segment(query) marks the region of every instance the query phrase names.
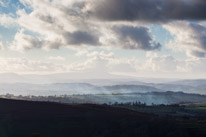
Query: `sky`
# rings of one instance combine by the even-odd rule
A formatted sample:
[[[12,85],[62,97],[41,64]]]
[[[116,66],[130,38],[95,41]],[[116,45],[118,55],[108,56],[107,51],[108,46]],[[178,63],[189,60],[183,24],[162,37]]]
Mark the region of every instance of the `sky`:
[[[0,0],[0,73],[37,74],[46,74],[74,72],[91,72],[88,74],[101,74],[108,73],[140,77],[183,78],[206,78],[206,0]]]

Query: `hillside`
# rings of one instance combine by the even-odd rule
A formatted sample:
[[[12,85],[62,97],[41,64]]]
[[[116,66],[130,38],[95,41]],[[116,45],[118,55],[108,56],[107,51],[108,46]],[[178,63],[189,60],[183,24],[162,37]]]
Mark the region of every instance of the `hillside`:
[[[152,114],[147,114],[109,106],[85,104],[81,105],[68,105],[55,103],[41,102],[34,102],[0,99],[0,136],[3,137],[72,137],[137,137],[183,137],[201,137],[206,136],[205,128],[206,126],[205,119],[198,123],[198,119],[186,119],[179,117],[162,117],[156,116]]]
[[[106,103],[106,104],[110,103],[114,103],[119,102],[117,103],[135,102],[137,101],[149,105],[156,104],[165,104],[165,105],[169,104],[173,104],[187,102],[195,103],[200,102],[206,102],[206,95],[192,94],[190,94],[182,92],[177,92],[168,91],[164,92],[155,92],[139,93],[133,92],[123,93],[115,92],[117,93],[99,94],[84,94],[68,95],[64,95],[44,96],[17,96],[9,94],[4,95],[0,95],[1,98],[16,99],[20,100],[37,101],[48,101],[53,102],[70,103],[74,103],[79,104],[83,103],[102,104]],[[136,86],[135,89],[137,89]]]

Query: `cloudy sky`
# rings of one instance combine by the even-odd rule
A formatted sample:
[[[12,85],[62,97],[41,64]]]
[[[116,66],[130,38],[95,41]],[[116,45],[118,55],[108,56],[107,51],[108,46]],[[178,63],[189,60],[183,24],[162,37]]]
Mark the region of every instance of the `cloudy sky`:
[[[180,78],[206,78],[206,0],[0,0],[0,73],[39,74],[43,74],[73,72],[92,72],[93,74],[102,73],[120,74],[129,75],[140,77],[157,77]]]

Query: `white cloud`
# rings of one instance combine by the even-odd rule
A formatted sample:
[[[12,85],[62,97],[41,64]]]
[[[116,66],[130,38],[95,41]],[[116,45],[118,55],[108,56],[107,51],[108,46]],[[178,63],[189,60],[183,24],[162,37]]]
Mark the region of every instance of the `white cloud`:
[[[139,69],[150,71],[148,70],[155,72],[177,72],[178,63],[178,59],[177,61],[173,56],[168,55],[164,55],[160,56],[154,53],[148,52],[147,55],[147,59],[144,66],[142,66],[144,67]]]
[[[171,55],[160,55],[149,52],[144,60],[139,61],[139,59],[134,57],[132,58],[128,55],[117,58],[113,52],[103,52],[97,47],[109,48],[107,47],[151,51],[160,49],[161,44],[155,41],[154,37],[150,29],[143,24],[136,21],[127,20],[127,14],[124,16],[126,20],[120,21],[103,21],[97,17],[98,18],[91,18],[89,12],[98,1],[92,0],[20,0],[21,3],[25,5],[26,9],[18,9],[17,16],[15,16],[8,14],[0,14],[0,25],[9,28],[13,25],[19,29],[15,34],[13,42],[10,43],[10,49],[20,51],[35,49],[57,49],[63,47],[75,48],[79,51],[75,54],[77,58],[81,56],[83,58],[67,65],[65,57],[59,56],[49,56],[44,58],[45,60],[40,61],[18,58],[1,58],[1,63],[8,67],[1,66],[1,71],[34,72],[40,71],[47,72],[85,71],[110,72],[119,72],[130,73],[128,72],[140,73],[144,72],[149,74],[156,73],[160,74],[163,73],[196,73],[201,72],[203,75],[206,64],[204,58],[200,59],[199,57],[206,57],[206,30],[204,22],[198,23],[191,23],[184,21],[175,21],[164,24],[163,27],[169,31],[174,36],[174,40],[170,40],[169,47],[184,52],[189,56],[196,57],[183,60],[177,59]],[[0,41],[0,47],[4,46]],[[129,7],[126,11],[131,11]],[[153,15],[151,19],[156,18]],[[92,51],[96,49],[98,48],[98,51]],[[164,54],[165,49],[162,53]]]
[[[65,61],[65,58],[61,56],[49,56],[47,59],[55,61]]]
[[[179,78],[188,76],[189,78],[193,77],[195,78],[202,77],[206,76],[205,69],[206,63],[206,59],[190,58],[192,59],[178,59],[170,55],[159,55],[155,53],[149,52],[147,53],[145,61],[141,61],[136,58],[117,58],[112,54],[114,53],[96,52],[88,52],[84,51],[80,55],[87,58],[86,60],[80,63],[75,63],[70,66],[72,71],[87,71],[97,73],[102,73],[106,72],[113,73],[128,75],[132,74],[133,75],[145,77],[145,76],[150,77],[170,77]]]
[[[76,55],[77,56],[83,56],[87,58],[84,62],[78,63],[76,63],[72,64],[72,68],[70,68],[74,71],[77,70],[86,71],[95,72],[93,71],[101,73],[102,72],[106,72],[110,71],[108,70],[109,65],[108,67],[110,61],[114,59],[114,57],[113,53],[98,52],[96,51],[92,52],[85,51],[81,52],[77,52]]]
[[[54,73],[63,72],[67,71],[67,66],[63,64],[55,63],[51,62],[47,60],[40,60],[42,61],[35,60],[31,60],[24,58],[2,58],[1,56],[0,61],[0,71],[1,73],[5,72],[22,73]]]
[[[204,58],[192,58],[194,59],[189,59],[185,60],[185,64],[184,68],[188,71],[186,72],[193,73],[194,75],[197,74],[205,76],[206,72],[205,74],[206,66],[206,59]]]
[[[0,50],[2,50],[4,46],[3,45],[2,41],[0,41]]]
[[[164,28],[168,30],[174,37],[174,40],[170,41],[169,46],[170,47],[176,50],[185,51],[186,51],[187,55],[197,57],[205,57],[206,55],[206,29],[204,26],[197,24],[190,23],[185,21],[177,22],[172,22],[164,25]]]
[[[206,75],[205,71],[206,67],[206,59],[204,58],[196,58],[182,59],[182,60],[174,58],[173,56],[169,55],[161,55],[161,56],[154,53],[149,52],[148,54],[147,52],[147,58],[145,62],[140,66],[142,67],[137,67],[137,71],[142,71],[140,72],[151,74],[151,75],[156,74],[160,75],[161,74],[166,74],[164,75],[170,74],[170,76],[175,75],[173,76],[179,77],[189,75],[192,77],[205,77]]]
[[[21,10],[23,9],[17,11],[18,16],[17,21],[19,25],[27,30],[37,33],[39,36],[43,41],[47,41],[45,45],[45,42],[42,46],[38,46],[47,49],[57,49],[62,46],[66,46],[87,45],[91,45],[95,46],[100,44],[98,39],[99,39],[97,34],[91,29],[93,27],[89,27],[85,28],[87,23],[83,21],[77,16],[72,17],[71,15],[66,12],[68,11],[62,11],[63,5],[58,5],[59,7],[55,7],[56,5],[47,1],[43,1],[36,3],[36,1],[25,1],[27,2],[33,7],[33,11],[32,12],[28,14],[25,10]],[[58,40],[58,46],[57,44],[56,46],[54,41],[52,41],[53,39]],[[71,5],[67,8],[72,8]],[[85,27],[83,29],[81,25]]]
[[[19,1],[32,11],[27,13],[25,9],[18,9],[17,14],[17,18],[12,18],[12,16],[6,15],[1,15],[1,20],[2,25],[8,25],[13,23],[17,23],[21,29],[23,28],[26,30],[34,32],[38,34],[35,38],[31,36],[21,33],[22,41],[24,41],[28,44],[23,44],[15,38],[13,44],[13,49],[20,50],[31,49],[35,48],[52,49],[57,49],[62,46],[71,47],[75,47],[88,45],[97,46],[106,46],[111,45],[115,47],[128,49],[147,50],[145,51],[159,49],[162,45],[154,40],[149,29],[143,26],[133,25],[139,23],[134,22],[129,25],[126,23],[128,25],[121,25],[120,26],[121,22],[117,23],[111,22],[101,22],[101,20],[95,20],[88,15],[90,15],[89,10],[93,6],[100,3],[93,0],[72,0],[68,1],[64,0],[21,0]],[[175,41],[170,43],[170,45],[175,45],[179,49],[184,51],[186,46],[187,54],[195,56],[205,56],[205,43],[205,28],[202,26],[197,24],[193,24],[182,21],[183,22],[174,22],[164,25],[165,28],[170,31],[171,34],[175,36]],[[17,32],[16,37],[19,36],[19,32]],[[145,2],[150,5],[151,3]],[[110,3],[108,0],[106,3]],[[131,0],[129,3],[131,4]]]
[[[0,26],[2,26],[6,28],[15,27],[17,25],[16,21],[11,15],[5,14],[0,14]]]
[[[26,34],[25,33],[23,29],[21,30],[15,34],[14,41],[11,43],[10,48],[10,49],[19,51],[23,51],[33,49],[39,49],[41,48],[48,49],[46,48],[53,49],[59,48],[59,47],[61,44],[61,39],[50,39],[52,40],[46,39],[42,39],[38,37],[33,36]]]
[[[179,60],[169,55],[158,55],[154,53],[148,53],[145,62],[141,62],[136,58],[116,58],[112,52],[104,53],[106,52],[90,52],[82,56],[86,59],[80,62],[76,62],[70,63],[65,60],[64,57],[58,56],[52,56],[38,60],[23,58],[12,58],[0,57],[0,72],[27,73],[46,74],[51,73],[74,72],[91,72],[88,74],[94,74],[115,73],[119,73],[127,75],[131,74],[131,73],[137,76],[151,76],[149,77],[158,76],[165,77],[169,76],[174,77],[188,76],[189,75],[192,77],[202,77],[206,76],[205,70],[206,68],[206,59],[202,58],[194,58],[182,60]]]
[[[100,52],[96,51],[90,52],[87,50],[79,50],[81,51],[76,51],[78,52],[74,55],[78,56],[82,56],[93,57],[97,57],[110,58],[114,58],[114,53],[110,52],[111,53],[106,53],[103,51]]]
[[[73,0],[69,1],[61,0],[55,0],[51,1],[47,0],[21,0],[19,1],[32,11],[30,12],[26,12],[26,9],[18,9],[16,18],[9,17],[3,17],[8,21],[17,23],[19,28],[28,31],[35,32],[33,33],[38,34],[34,37],[27,34],[17,32],[13,43],[12,44],[13,49],[22,51],[23,50],[33,49],[37,48],[42,49],[57,49],[63,46],[65,47],[76,48],[84,46],[86,47],[93,46],[97,47],[98,46],[111,46],[119,48],[133,49],[140,50],[150,50],[159,49],[161,45],[153,40],[152,36],[148,28],[144,27],[138,27],[137,24],[139,23],[132,23],[128,26],[129,23],[117,23],[120,24],[127,24],[124,26],[115,27],[116,24],[112,23],[103,23],[100,21],[95,21],[87,15],[88,9],[94,1],[86,0],[79,0],[77,1]],[[122,32],[125,27],[126,29],[126,37],[122,36],[125,32]],[[17,36],[21,37],[21,42],[16,39]],[[136,26],[132,27],[131,24],[136,24]],[[116,32],[118,29],[121,33]],[[26,44],[22,44],[23,40]],[[133,28],[135,30],[131,32]]]
[[[42,41],[38,38],[33,37],[24,33],[24,30],[19,30],[21,31],[17,32],[14,38],[14,40],[10,48],[14,50],[18,50],[22,51],[27,50],[34,48],[41,48],[42,45]]]
[[[84,51],[82,52],[77,52],[76,56],[82,56],[87,58],[86,61],[77,64],[73,64],[73,70],[77,69],[77,70],[95,72],[100,72],[98,73],[105,72],[134,72],[136,71],[135,66],[137,62],[137,60],[133,58],[132,59],[122,58],[116,58],[112,52],[106,53],[102,51],[100,52],[95,51],[93,52]]]

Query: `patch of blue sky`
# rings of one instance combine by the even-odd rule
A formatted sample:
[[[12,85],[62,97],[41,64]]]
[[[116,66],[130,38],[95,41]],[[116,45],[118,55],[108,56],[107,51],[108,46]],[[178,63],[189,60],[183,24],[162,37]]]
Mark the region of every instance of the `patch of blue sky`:
[[[159,53],[161,55],[172,55],[179,59],[183,59],[187,58],[186,54],[183,52],[174,51],[173,49],[167,47],[167,45],[169,42],[174,40],[174,37],[165,29],[160,25],[159,25],[151,24],[153,25],[148,25],[150,28],[151,32],[154,37],[155,41],[159,42],[160,44],[161,42],[162,47],[160,52],[156,52]]]
[[[163,45],[167,44],[170,40],[173,40],[173,36],[165,29],[160,25],[149,25],[149,26],[151,30],[152,35],[153,34],[155,41],[156,41],[162,44]]]
[[[5,44],[12,41],[13,40],[16,33],[17,32],[17,28],[13,28],[11,29],[12,28],[7,28],[0,26],[0,31],[1,41]]]
[[[16,27],[7,28],[2,26],[0,26],[0,39],[3,43],[5,46],[11,43],[14,39],[15,34],[19,31],[20,28]],[[39,34],[25,29],[24,32],[27,36],[28,35],[35,37],[39,37],[40,36]]]
[[[23,9],[28,13],[29,13],[33,10],[31,9],[26,7],[20,2],[18,1],[20,0],[2,0],[2,5],[0,7],[0,14],[10,14],[14,16],[12,17],[17,17],[16,11],[19,9]]]
[[[41,35],[39,33],[35,32],[25,29],[24,30],[24,34],[29,35],[35,37],[41,37]]]

